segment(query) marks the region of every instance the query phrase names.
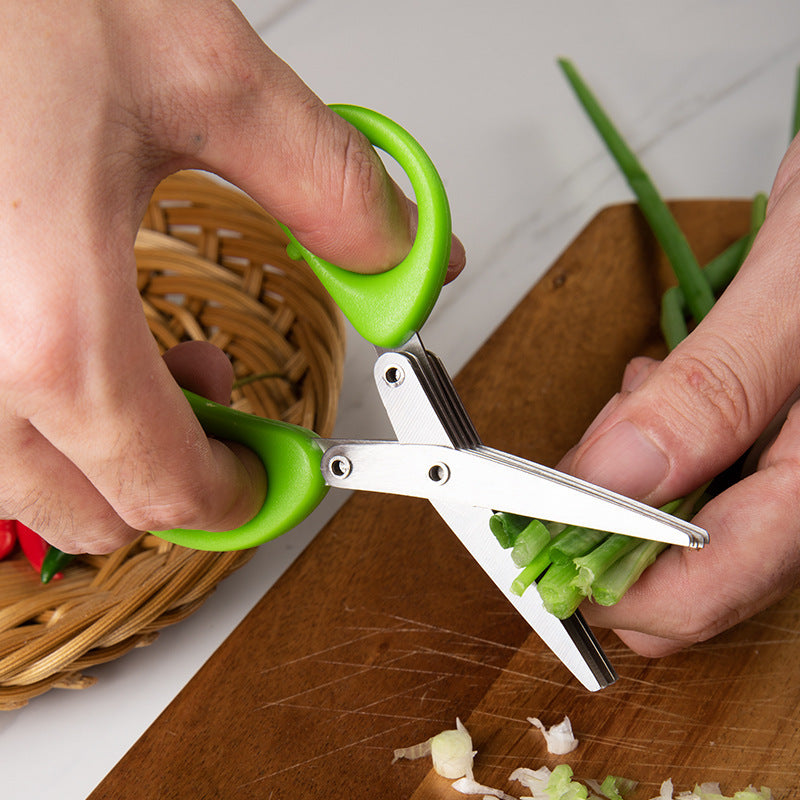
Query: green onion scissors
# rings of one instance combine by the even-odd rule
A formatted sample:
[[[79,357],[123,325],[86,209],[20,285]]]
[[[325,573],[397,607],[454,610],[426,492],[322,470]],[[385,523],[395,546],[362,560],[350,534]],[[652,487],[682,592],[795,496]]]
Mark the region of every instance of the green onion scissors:
[[[400,164],[409,177],[419,209],[419,227],[409,256],[393,269],[377,275],[353,274],[315,256],[290,236],[289,255],[307,262],[357,331],[378,348],[374,374],[377,390],[396,433],[397,441],[327,440],[304,428],[239,412],[186,392],[190,405],[208,434],[247,445],[261,457],[268,477],[267,500],[254,518],[234,531],[218,532],[179,529],[157,532],[160,537],[177,544],[204,550],[231,550],[254,547],[295,527],[319,504],[330,486],[427,498],[511,603],[584,686],[594,691],[615,681],[616,674],[579,612],[563,622],[545,610],[536,590],[518,596],[509,589],[519,569],[489,530],[489,518],[497,510],[690,547],[701,547],[709,538],[704,530],[668,514],[554,470],[483,445],[441,361],[424,347],[417,332],[427,319],[439,295],[447,269],[451,239],[449,204],[439,175],[424,150],[403,128],[380,114],[361,107],[337,105],[333,109]]]

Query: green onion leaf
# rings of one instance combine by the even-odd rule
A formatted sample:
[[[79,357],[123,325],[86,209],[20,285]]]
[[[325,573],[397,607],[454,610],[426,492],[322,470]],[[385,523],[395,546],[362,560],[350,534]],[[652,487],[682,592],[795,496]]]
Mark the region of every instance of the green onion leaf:
[[[641,163],[616,128],[594,95],[571,62],[565,59],[559,59],[559,64],[577,97],[626,179],[637,199],[640,208],[669,261],[676,275],[693,317],[698,321],[704,317],[714,304],[714,297],[684,234]]]

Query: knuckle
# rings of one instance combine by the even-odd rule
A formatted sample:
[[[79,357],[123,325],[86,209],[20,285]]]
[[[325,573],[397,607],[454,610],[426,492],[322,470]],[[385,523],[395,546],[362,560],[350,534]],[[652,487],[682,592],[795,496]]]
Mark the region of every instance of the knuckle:
[[[168,530],[175,528],[190,528],[203,527],[206,520],[216,518],[215,505],[212,494],[199,485],[189,485],[167,492],[161,491],[157,492],[163,499],[151,499],[147,502],[128,506],[119,510],[121,518],[131,527],[144,531]],[[147,492],[152,497],[154,492]]]
[[[673,369],[677,379],[677,385],[685,389],[671,401],[680,407],[676,409],[684,419],[692,420],[696,427],[711,430],[728,438],[742,439],[752,426],[756,411],[753,407],[753,401],[738,373],[737,366],[740,358],[723,345],[717,352],[706,351],[700,354],[682,355],[673,361]]]
[[[342,162],[343,171],[341,184],[342,206],[353,203],[360,205],[362,213],[368,213],[375,203],[382,199],[385,188],[385,174],[378,161],[372,154],[362,135],[352,128],[348,127]]]
[[[724,588],[713,593],[698,591],[695,579],[692,560],[698,554],[681,552],[672,564],[677,563],[677,568],[673,575],[670,596],[674,599],[670,603],[668,612],[662,619],[662,624],[667,629],[658,631],[659,635],[666,636],[686,647],[705,641],[740,621],[742,616],[732,596],[726,598]]]
[[[315,138],[313,148],[314,157],[309,161],[313,170],[314,185],[327,187],[324,193],[319,196],[326,206],[325,215],[334,222],[344,215],[357,220],[373,213],[377,204],[382,203],[386,185],[385,173],[366,140],[360,132],[333,116],[329,110],[315,105],[313,109]]]

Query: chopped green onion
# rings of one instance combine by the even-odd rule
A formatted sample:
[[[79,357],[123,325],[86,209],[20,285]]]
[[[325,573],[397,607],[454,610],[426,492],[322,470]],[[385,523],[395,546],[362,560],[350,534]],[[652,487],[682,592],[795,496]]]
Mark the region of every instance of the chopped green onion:
[[[714,297],[710,287],[684,234],[650,178],[634,153],[625,141],[572,63],[565,59],[559,59],[559,64],[582,105],[637,198],[639,206],[675,272],[692,314],[696,320],[702,319],[714,304]]]
[[[559,798],[559,800],[585,800],[588,796],[588,790],[584,785],[572,780],[573,774],[572,768],[566,764],[560,764],[552,770],[547,786],[547,793],[552,798]]]
[[[442,731],[431,739],[431,756],[434,770],[441,776],[451,779],[458,779],[465,775],[472,778],[473,761],[474,755],[471,736],[461,721],[457,717],[455,729]]]
[[[796,68],[795,83],[794,104],[793,109],[791,131],[791,140],[800,132],[800,66]]]
[[[632,791],[636,786],[638,782],[629,779],[611,775],[607,775],[600,786],[601,793],[610,800],[624,800],[623,795]]]

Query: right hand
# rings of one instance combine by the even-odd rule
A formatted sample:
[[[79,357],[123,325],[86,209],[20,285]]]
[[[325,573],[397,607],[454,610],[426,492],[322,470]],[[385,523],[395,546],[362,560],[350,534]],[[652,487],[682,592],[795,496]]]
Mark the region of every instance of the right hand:
[[[774,603],[800,583],[800,405],[796,402],[800,376],[800,138],[796,138],[787,152],[771,192],[766,219],[741,270],[705,319],[662,363],[637,358],[625,374],[621,393],[610,402],[559,466],[577,476],[657,506],[688,493],[715,477],[767,433],[767,444],[755,469],[702,508],[694,521],[709,531],[710,543],[701,552],[675,547],[661,555],[617,605],[605,608],[585,602],[582,609],[589,623],[614,629],[631,648],[646,656],[660,656],[709,638]],[[769,435],[774,419],[783,420],[788,405],[788,417],[773,440]]]
[[[159,353],[147,326],[136,285],[133,241],[153,188],[170,172],[187,167],[210,170],[233,182],[293,230],[303,245],[326,259],[358,271],[384,270],[404,258],[413,238],[413,207],[389,178],[366,139],[328,109],[258,37],[232,3],[221,0],[132,0],[114,4],[66,0],[40,5],[8,0],[0,6],[0,107],[4,112],[0,131],[0,425],[0,516],[17,518],[64,551],[108,552],[145,531],[181,527],[221,530],[236,527],[254,516],[264,500],[265,476],[256,456],[241,448],[232,449],[206,437]],[[463,249],[456,241],[452,257],[452,275],[464,265]]]

